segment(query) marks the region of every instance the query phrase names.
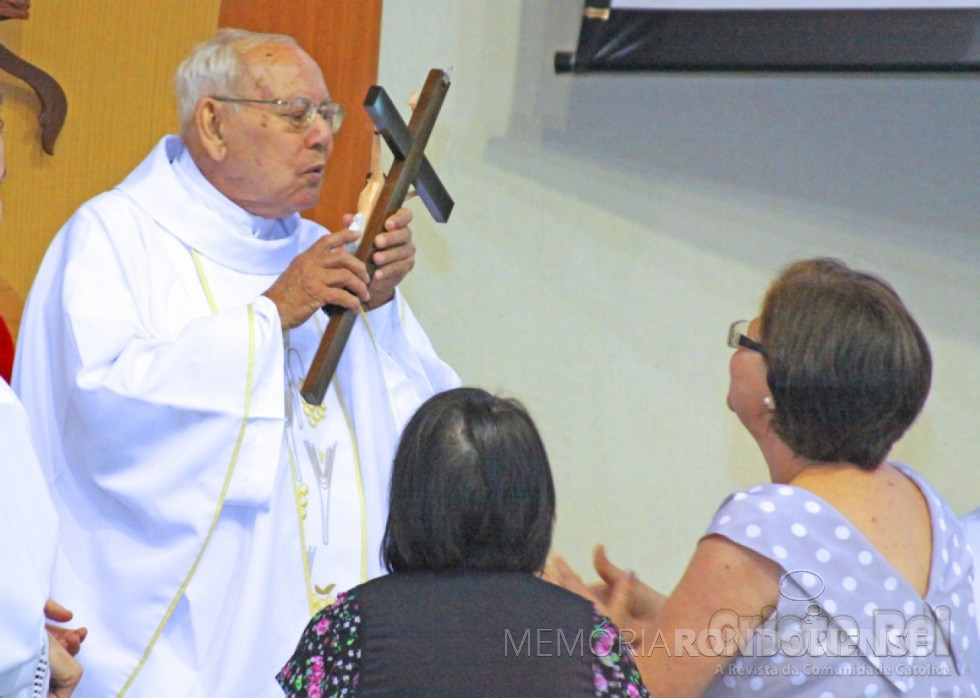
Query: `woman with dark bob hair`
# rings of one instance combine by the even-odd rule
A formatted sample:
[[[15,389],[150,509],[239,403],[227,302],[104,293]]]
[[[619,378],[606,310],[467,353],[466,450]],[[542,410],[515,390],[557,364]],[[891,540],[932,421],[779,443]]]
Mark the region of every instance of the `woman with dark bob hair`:
[[[538,578],[550,548],[555,509],[555,493],[547,453],[533,421],[518,401],[494,396],[477,388],[460,388],[435,395],[421,406],[404,429],[393,464],[389,512],[381,556],[390,574],[355,587],[311,619],[294,654],[277,677],[287,696],[647,696],[628,648],[621,652],[618,631],[588,600]]]
[[[819,258],[790,264],[769,287],[758,319],[732,323],[727,340],[732,349],[728,405],[759,445],[772,481],[729,496],[717,511],[675,590],[668,596],[661,595],[611,563],[600,545],[594,559],[602,581],[588,589],[560,557],[548,569],[553,580],[596,601],[619,626],[648,641],[635,655],[644,680],[654,693],[671,697],[745,695],[820,697],[978,695],[973,675],[980,663],[980,646],[971,586],[973,560],[959,520],[932,487],[909,467],[885,460],[889,451],[918,416],[930,388],[931,358],[927,340],[893,288],[883,280],[833,259]]]

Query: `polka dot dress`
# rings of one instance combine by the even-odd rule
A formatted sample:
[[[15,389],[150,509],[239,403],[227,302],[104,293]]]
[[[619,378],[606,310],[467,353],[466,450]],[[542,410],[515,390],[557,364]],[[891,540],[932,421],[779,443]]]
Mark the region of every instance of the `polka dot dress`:
[[[717,511],[706,533],[721,535],[778,563],[783,569],[776,611],[756,629],[736,659],[717,676],[705,696],[784,696],[826,698],[886,696],[979,696],[971,672],[980,670],[980,649],[972,587],[972,554],[961,525],[947,504],[925,482],[905,466],[895,465],[921,489],[929,507],[933,533],[933,564],[925,600],[836,509],[809,491],[786,485],[763,485],[731,495]]]

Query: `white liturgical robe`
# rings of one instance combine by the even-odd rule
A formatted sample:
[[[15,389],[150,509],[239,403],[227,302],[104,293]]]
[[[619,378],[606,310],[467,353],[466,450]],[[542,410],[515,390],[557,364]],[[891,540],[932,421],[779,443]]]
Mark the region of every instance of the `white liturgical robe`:
[[[306,405],[297,393],[327,320],[320,312],[299,328],[283,333],[275,305],[262,295],[295,256],[327,231],[298,215],[279,220],[257,219],[221,195],[201,176],[176,136],[166,137],[120,185],[84,204],[53,240],[30,293],[21,326],[14,382],[31,418],[37,446],[61,520],[61,542],[53,593],[90,632],[78,657],[86,670],[75,696],[281,696],[274,676],[291,654],[312,612],[344,589],[381,573],[379,546],[384,527],[391,461],[402,427],[425,398],[460,383],[454,371],[438,358],[401,295],[358,319],[322,407]]]
[[[57,519],[31,443],[26,414],[10,387],[0,378],[0,696],[22,698],[47,695],[48,673],[48,639],[43,611],[49,592],[56,551]]]

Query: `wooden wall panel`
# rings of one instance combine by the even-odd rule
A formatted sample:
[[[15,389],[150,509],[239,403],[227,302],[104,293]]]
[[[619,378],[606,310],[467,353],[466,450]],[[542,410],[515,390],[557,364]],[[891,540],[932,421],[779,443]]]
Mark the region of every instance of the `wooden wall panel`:
[[[30,19],[0,22],[0,43],[54,76],[66,92],[68,103],[67,121],[50,157],[40,146],[38,122],[39,101],[30,87],[0,70],[8,176],[0,187],[5,213],[0,228],[0,310],[17,325],[21,303],[51,238],[82,202],[117,183],[138,163],[161,136],[176,131],[177,123],[172,76],[179,62],[192,46],[215,32],[220,0],[155,0],[151,2],[48,0],[32,5]]]
[[[380,44],[381,0],[289,0],[222,0],[218,26],[287,34],[294,37],[321,67],[332,99],[342,104],[347,112],[344,125],[335,139],[334,149],[324,182],[321,198],[317,206],[304,214],[333,230],[341,228],[341,214],[356,211],[357,196],[363,186],[369,166],[372,125],[361,105],[367,89],[377,81]]]

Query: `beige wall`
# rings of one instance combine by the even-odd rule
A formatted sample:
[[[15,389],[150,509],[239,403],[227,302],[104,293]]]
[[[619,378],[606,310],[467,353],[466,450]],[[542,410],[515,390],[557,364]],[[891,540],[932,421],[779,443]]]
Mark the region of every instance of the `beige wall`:
[[[0,73],[8,175],[0,188],[5,215],[0,228],[0,277],[8,281],[15,294],[25,296],[50,239],[81,202],[119,182],[161,136],[177,128],[172,85],[173,70],[192,45],[208,37],[216,27],[220,0],[156,0],[152,2],[59,0],[41,0],[32,4],[30,19],[0,22],[0,43],[53,76],[67,93],[68,117],[50,157],[41,150],[38,125],[39,101],[30,87],[5,73]],[[0,311],[8,315],[9,297]]]

